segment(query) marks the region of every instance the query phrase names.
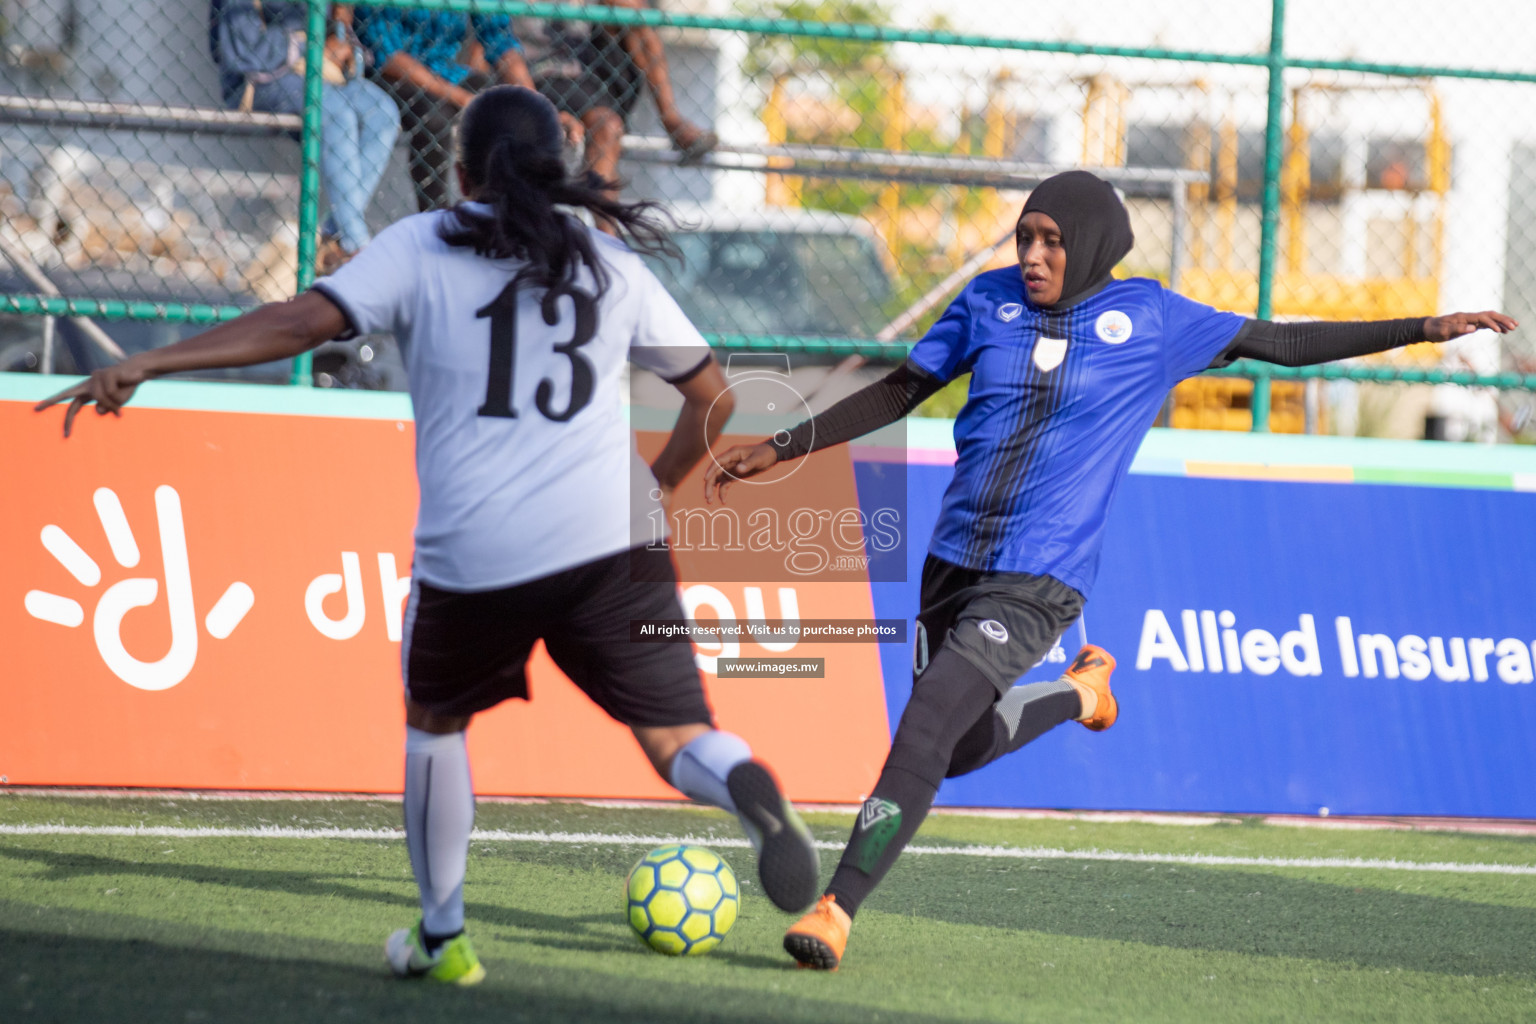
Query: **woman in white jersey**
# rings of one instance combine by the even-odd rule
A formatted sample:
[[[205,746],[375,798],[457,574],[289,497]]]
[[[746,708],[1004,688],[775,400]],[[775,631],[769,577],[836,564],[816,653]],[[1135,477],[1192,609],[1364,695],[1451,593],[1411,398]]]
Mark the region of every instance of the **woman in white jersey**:
[[[783,910],[800,910],[813,899],[818,863],[810,837],[770,774],[738,736],[716,730],[688,644],[631,643],[632,619],[683,619],[669,552],[645,547],[648,516],[706,453],[731,413],[725,381],[705,342],[634,252],[560,208],[584,207],[650,250],[667,245],[648,203],[622,204],[604,194],[613,185],[594,176],[568,177],[562,159],[563,133],[553,105],[531,90],[502,86],[479,95],[461,116],[458,173],[467,201],[454,209],[413,215],[389,227],[338,273],[291,301],[273,304],[175,345],[138,354],[37,405],[39,410],[66,399],[65,434],[84,405],[117,414],[140,382],[177,371],[254,364],[297,355],[335,337],[393,331],[406,353],[415,418],[420,503],[402,657],[406,694],[405,823],[411,862],[421,892],[422,921],[391,936],[385,952],[396,973],[470,985],[485,976],[464,929],[463,885],[474,806],[464,733],[472,715],[509,698],[528,698],[525,662],[539,639],[562,671],[633,734],[661,777],[694,799],[733,811],[757,846],[764,892]],[[672,382],[685,404],[665,449],[648,469],[639,458],[623,413],[620,380],[626,358]]]

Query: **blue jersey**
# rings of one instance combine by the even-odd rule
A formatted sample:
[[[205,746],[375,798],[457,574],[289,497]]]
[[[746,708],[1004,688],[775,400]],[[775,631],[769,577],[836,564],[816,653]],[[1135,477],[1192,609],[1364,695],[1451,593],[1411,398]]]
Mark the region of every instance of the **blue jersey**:
[[[1231,343],[1245,319],[1184,298],[1151,279],[1116,280],[1074,307],[1057,313],[1030,304],[1017,266],[987,272],[973,279],[911,352],[911,362],[944,382],[970,371],[970,395],[955,424],[957,463],[929,549],[932,554],[965,568],[1050,575],[1087,596],[1095,579],[1108,511],[1141,441],[1174,384],[1205,369]]]

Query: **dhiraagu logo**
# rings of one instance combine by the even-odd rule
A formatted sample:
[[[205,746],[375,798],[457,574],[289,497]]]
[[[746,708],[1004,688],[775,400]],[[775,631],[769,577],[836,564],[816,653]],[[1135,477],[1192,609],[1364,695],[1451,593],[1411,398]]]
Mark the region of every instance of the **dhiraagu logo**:
[[[115,581],[100,594],[91,617],[95,645],[108,668],[123,682],[142,690],[167,690],[185,680],[195,664],[198,646],[198,626],[180,495],[174,488],[163,484],[154,491],[171,639],[169,651],[156,661],[143,661],[127,652],[121,633],[123,620],[129,611],[153,604],[159,595],[161,580],[140,575]],[[96,490],[92,498],[114,561],[123,569],[136,569],[140,560],[140,550],[117,493],[105,487]],[[104,579],[98,561],[59,526],[49,524],[41,530],[42,545],[83,587],[96,588]],[[233,632],[255,603],[251,586],[237,581],[229,585],[202,622],[211,637],[223,640]],[[77,628],[85,622],[85,606],[73,597],[32,589],[24,597],[25,610],[34,618],[68,628]]]

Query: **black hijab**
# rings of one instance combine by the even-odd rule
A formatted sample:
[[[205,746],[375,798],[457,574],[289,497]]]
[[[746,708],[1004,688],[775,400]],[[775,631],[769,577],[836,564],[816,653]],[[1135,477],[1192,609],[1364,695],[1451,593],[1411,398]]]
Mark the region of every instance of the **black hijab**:
[[[1072,170],[1045,179],[1032,191],[1021,212],[1020,223],[1026,214],[1038,211],[1052,218],[1059,227],[1067,259],[1061,297],[1050,309],[1063,310],[1092,295],[1110,281],[1112,270],[1131,249],[1134,239],[1127,212],[1112,185],[1086,171]]]

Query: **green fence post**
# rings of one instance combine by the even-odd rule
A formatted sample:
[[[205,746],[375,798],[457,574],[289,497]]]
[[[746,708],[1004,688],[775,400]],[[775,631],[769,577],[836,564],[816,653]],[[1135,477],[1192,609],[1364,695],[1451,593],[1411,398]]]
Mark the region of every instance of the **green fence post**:
[[[314,279],[318,219],[318,206],[323,60],[329,0],[308,0],[305,55],[304,96],[302,119],[301,164],[296,286],[299,293],[308,288]],[[291,383],[300,386],[312,386],[312,356],[306,352],[295,358]]]
[[[1284,73],[1286,66],[1284,51],[1285,0],[1272,0],[1272,20],[1268,62],[1268,104],[1266,126],[1260,262],[1258,282],[1257,318],[1270,319],[1273,308],[1273,291],[1279,223],[1280,177],[1283,143]],[[1268,373],[1254,377],[1251,405],[1253,432],[1268,432],[1270,415],[1270,382]]]

